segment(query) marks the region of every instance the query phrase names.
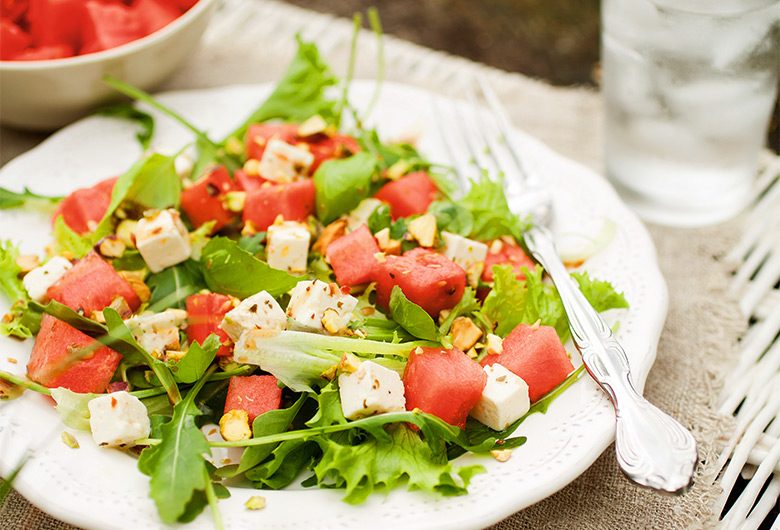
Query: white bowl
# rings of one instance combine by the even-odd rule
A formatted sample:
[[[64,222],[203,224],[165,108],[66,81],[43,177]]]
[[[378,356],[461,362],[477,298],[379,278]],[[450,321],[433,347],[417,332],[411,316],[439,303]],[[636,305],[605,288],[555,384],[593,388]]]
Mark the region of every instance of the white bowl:
[[[92,54],[61,59],[34,61],[0,61],[0,122],[5,125],[22,129],[49,130],[58,128],[79,118],[116,97],[117,93],[102,82],[103,75],[109,74],[142,89],[150,89],[162,82],[192,52],[206,27],[210,17],[217,4],[217,0],[199,0],[194,6],[181,16],[156,32],[121,46]]]

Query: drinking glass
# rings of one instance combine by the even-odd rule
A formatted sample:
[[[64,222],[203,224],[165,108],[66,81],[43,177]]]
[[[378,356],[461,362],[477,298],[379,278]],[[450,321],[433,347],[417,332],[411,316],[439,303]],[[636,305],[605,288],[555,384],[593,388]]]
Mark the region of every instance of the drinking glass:
[[[709,224],[729,218],[741,210],[748,201],[777,91],[780,66],[780,0],[603,0],[602,5],[602,79],[606,112],[605,153],[607,175],[627,202],[646,220],[670,225],[689,226]]]

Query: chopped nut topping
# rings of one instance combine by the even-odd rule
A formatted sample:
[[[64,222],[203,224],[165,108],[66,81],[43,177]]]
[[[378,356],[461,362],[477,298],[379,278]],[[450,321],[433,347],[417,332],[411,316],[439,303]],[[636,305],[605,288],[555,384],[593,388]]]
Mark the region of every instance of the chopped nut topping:
[[[126,245],[117,237],[110,236],[103,239],[100,243],[98,248],[101,255],[108,258],[118,258],[122,256],[126,249]]]
[[[477,288],[483,272],[484,271],[485,263],[480,261],[472,264],[468,268],[466,272],[469,285],[474,288]]]
[[[346,219],[339,219],[326,226],[313,246],[312,250],[324,255],[329,245],[334,241],[345,235],[348,223]]]
[[[119,275],[123,277],[130,285],[133,290],[137,295],[142,303],[150,300],[151,296],[151,292],[149,288],[143,280],[143,273],[139,274],[138,271],[118,271]]]
[[[500,253],[503,247],[503,242],[499,239],[497,239],[492,242],[489,248],[490,253],[492,254],[496,254]]]
[[[327,123],[321,115],[314,115],[299,125],[297,133],[302,137],[307,137],[326,132],[328,126]]]
[[[245,503],[245,507],[250,510],[263,510],[266,506],[266,499],[262,496],[257,495],[249,498]]]
[[[411,168],[411,166],[409,162],[405,160],[399,160],[391,166],[386,170],[385,175],[388,179],[393,180],[397,180],[404,176]]]
[[[384,252],[378,252],[374,254],[374,256],[375,260],[380,263],[384,263],[386,260],[386,256]]]
[[[421,246],[426,247],[431,247],[434,245],[436,234],[436,219],[433,214],[427,213],[411,221],[408,225],[408,231]]]
[[[339,371],[343,373],[353,373],[358,370],[361,361],[353,354],[345,353],[342,357],[338,367]]]
[[[76,438],[70,433],[64,430],[61,434],[61,440],[64,444],[73,449],[78,449],[80,446]]]
[[[249,423],[248,413],[244,410],[234,410],[229,411],[223,415],[219,422],[220,432],[223,438],[227,441],[237,441],[249,439],[253,436]]]
[[[227,210],[234,212],[242,212],[244,208],[246,197],[246,191],[231,191],[226,193],[222,200],[224,205]]]
[[[342,327],[340,326],[341,322],[339,322],[340,318],[338,311],[332,308],[327,308],[323,313],[321,320],[324,328],[331,334],[337,334],[341,331]]]
[[[225,144],[225,149],[228,154],[237,155],[242,155],[244,151],[244,147],[243,143],[235,136],[230,136],[227,140]]]
[[[461,316],[457,318],[453,321],[452,327],[453,345],[457,348],[464,352],[472,348],[483,334],[482,330],[477,326],[474,323],[470,318]]]
[[[497,461],[502,463],[507,461],[511,458],[512,450],[510,449],[502,449],[500,450],[494,450],[490,451],[491,456],[493,456]]]
[[[503,339],[497,335],[490,333],[486,337],[486,349],[489,354],[499,354],[503,353]]]
[[[19,267],[22,273],[27,273],[39,266],[40,266],[40,258],[36,255],[21,255],[16,258],[16,263]]]
[[[241,231],[241,235],[244,236],[251,236],[259,232],[256,227],[253,223],[249,220],[245,222],[244,226]]]
[[[259,171],[260,161],[256,159],[248,159],[245,163],[243,167],[243,171],[245,172],[247,176],[254,177],[259,176]]]
[[[119,241],[123,243],[127,248],[135,248],[135,239],[133,234],[137,224],[137,221],[133,220],[124,220],[118,224],[116,231],[116,236]]]

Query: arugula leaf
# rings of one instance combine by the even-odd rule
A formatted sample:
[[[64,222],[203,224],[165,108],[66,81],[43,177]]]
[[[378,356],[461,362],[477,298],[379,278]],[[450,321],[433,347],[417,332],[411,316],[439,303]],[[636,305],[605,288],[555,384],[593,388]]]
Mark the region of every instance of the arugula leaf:
[[[467,237],[472,234],[474,227],[474,218],[470,210],[458,204],[448,200],[434,201],[427,210],[436,217],[438,229]]]
[[[205,491],[210,482],[205,457],[209,452],[209,444],[203,433],[199,430],[195,422],[195,417],[199,412],[194,404],[194,400],[208,377],[203,377],[190,391],[184,399],[175,405],[172,419],[160,427],[161,440],[159,444],[144,449],[139,464],[139,469],[150,477],[150,494],[156,505],[161,519],[168,524],[175,523],[187,510],[187,506],[197,491]]]
[[[317,215],[322,222],[326,224],[355,208],[360,202],[369,195],[373,175],[376,168],[375,158],[371,154],[364,152],[359,152],[354,155],[345,159],[329,160],[323,163],[317,170],[313,176],[316,194]]]
[[[181,181],[175,169],[174,157],[153,153],[137,162],[123,174],[118,179],[113,189],[110,203],[108,208],[92,236],[92,242],[95,243],[104,237],[110,234],[113,226],[113,216],[115,212],[123,202],[130,201],[146,208],[155,209],[160,209],[178,205],[181,191]]]
[[[238,246],[251,254],[256,255],[262,251],[264,247],[263,243],[267,236],[267,232],[263,231],[264,232],[259,232],[250,236],[242,236],[238,241]]]
[[[431,447],[420,439],[419,435],[404,425],[394,425],[388,428],[390,440],[369,439],[358,445],[344,444],[327,437],[316,437],[316,441],[324,454],[314,470],[319,482],[346,488],[345,501],[351,504],[361,503],[377,488],[393,489],[402,480],[408,478],[409,488],[450,495],[466,494],[469,480],[476,472],[485,472],[483,466],[466,466],[455,472],[451,463],[433,454]]]
[[[439,336],[437,327],[431,316],[423,309],[418,305],[408,299],[399,286],[394,286],[391,293],[390,302],[390,307],[392,318],[412,335],[421,339],[433,341],[438,341]]]
[[[123,253],[121,257],[113,259],[111,262],[114,268],[119,271],[138,271],[145,268],[146,264],[139,251],[132,249],[128,249]]]
[[[301,440],[283,442],[273,449],[270,460],[246,472],[245,476],[257,487],[273,489],[281,489],[291,484],[303,470],[307,468],[319,453],[318,445],[314,442]]]
[[[369,217],[368,222],[368,226],[370,230],[374,234],[385,228],[390,228],[393,223],[389,206],[383,203],[374,210]]]
[[[153,312],[158,312],[173,307],[185,310],[185,298],[207,287],[199,263],[191,259],[182,263],[151,275],[147,278],[146,282],[151,291],[150,305],[149,310]]]
[[[472,181],[469,189],[465,196],[458,201],[459,205],[471,213],[473,220],[473,225],[468,237],[480,240],[491,240],[503,235],[509,235],[520,241],[527,226],[527,222],[522,220],[509,209],[502,182],[491,179],[484,174],[481,178]]]
[[[217,335],[212,333],[206,339],[202,345],[197,342],[192,342],[185,356],[177,362],[170,365],[170,369],[176,380],[181,383],[189,384],[194,383],[201,378],[213,361],[221,345],[221,341]]]
[[[337,114],[336,109],[337,101],[327,96],[327,89],[338,82],[321,57],[317,46],[313,43],[305,42],[300,36],[296,36],[298,47],[296,54],[279,83],[271,94],[229,137],[243,138],[250,124],[276,119],[294,122],[301,122],[317,114],[323,117],[326,121],[333,122]]]
[[[61,419],[66,426],[83,431],[90,432],[90,415],[88,407],[88,402],[101,394],[83,393],[77,393],[63,387],[59,387],[51,389],[51,396],[56,402],[56,409]]]
[[[291,290],[297,283],[306,278],[294,276],[282,270],[274,269],[242,248],[235,242],[225,237],[217,237],[210,240],[203,249],[201,259],[205,281],[210,290],[219,293],[232,295],[243,299],[265,289],[271,296],[278,296]]]
[[[155,126],[154,118],[149,114],[140,110],[129,104],[117,104],[100,109],[95,113],[98,115],[123,119],[135,122],[139,126],[140,130],[136,136],[143,150],[148,149],[154,134]]]
[[[0,290],[3,294],[11,303],[21,299],[28,299],[27,293],[19,276],[21,269],[16,261],[19,256],[19,248],[9,240],[0,241]]]
[[[475,291],[471,287],[467,287],[464,292],[460,301],[452,308],[447,316],[441,324],[439,328],[439,333],[446,336],[449,332],[454,320],[460,316],[466,315],[480,309],[480,302],[477,300]]]
[[[69,253],[77,258],[81,258],[91,251],[93,247],[93,241],[88,237],[81,236],[70,228],[65,222],[63,216],[58,216],[53,227],[53,235],[55,242],[56,251],[59,253]]]
[[[580,290],[596,311],[601,312],[611,309],[624,308],[628,308],[629,305],[623,293],[617,292],[611,283],[591,278],[586,270],[581,272],[576,272],[571,275],[579,286]]]
[[[0,187],[0,210],[27,206],[29,204],[43,204],[48,205],[55,204],[63,199],[61,197],[40,195],[29,190],[26,186],[22,192],[17,192]]]
[[[363,129],[359,131],[358,140],[362,148],[367,152],[372,154],[377,161],[380,169],[385,170],[402,161],[406,162],[408,171],[419,169],[427,169],[431,165],[424,160],[413,145],[406,143],[396,143],[398,144],[385,143],[380,140],[378,133],[375,129]]]

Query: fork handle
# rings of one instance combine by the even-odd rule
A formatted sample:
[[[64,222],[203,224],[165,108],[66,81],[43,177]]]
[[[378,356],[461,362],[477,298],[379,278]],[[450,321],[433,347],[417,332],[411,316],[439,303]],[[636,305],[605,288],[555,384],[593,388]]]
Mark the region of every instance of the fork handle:
[[[612,401],[616,412],[616,449],[618,462],[623,472],[632,480],[643,486],[671,493],[682,493],[690,487],[697,461],[696,443],[691,433],[677,421],[653,405],[637,392],[633,385],[628,361],[625,351],[613,335],[611,330],[582,294],[558,256],[552,235],[547,228],[540,226],[526,231],[525,242],[530,252],[549,274],[561,297],[568,320],[573,342],[581,355],[586,369]]]

